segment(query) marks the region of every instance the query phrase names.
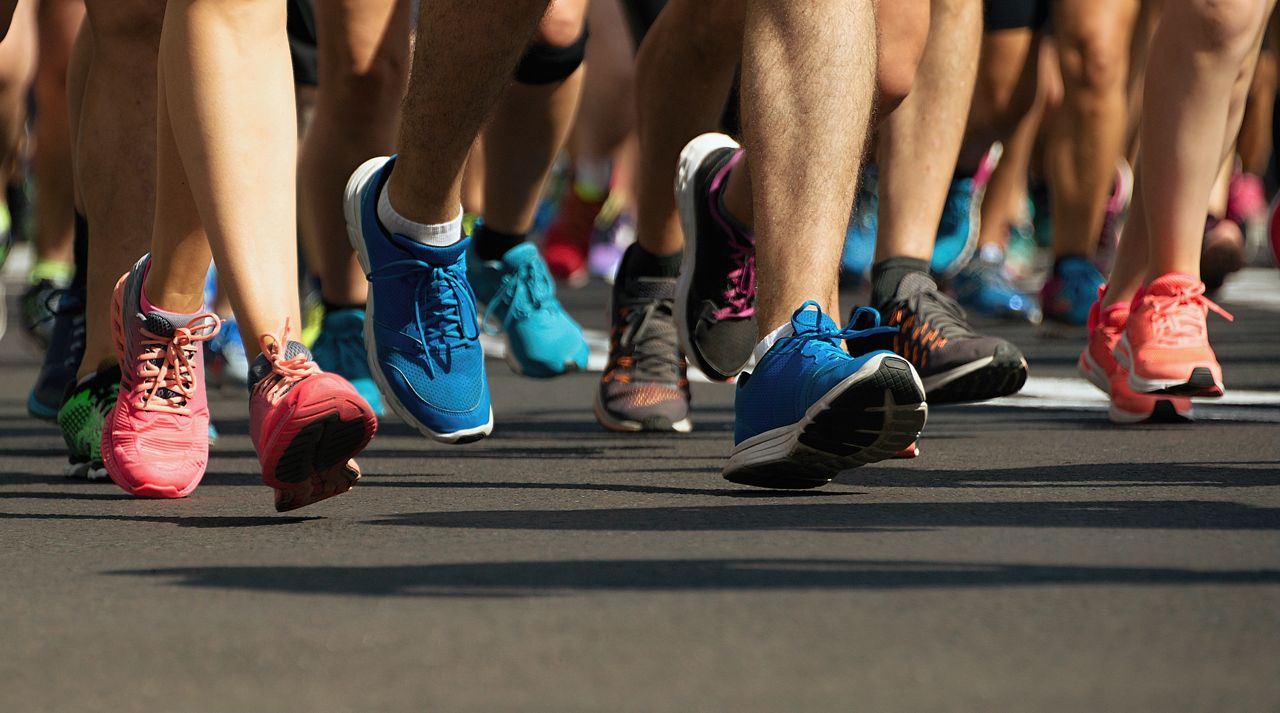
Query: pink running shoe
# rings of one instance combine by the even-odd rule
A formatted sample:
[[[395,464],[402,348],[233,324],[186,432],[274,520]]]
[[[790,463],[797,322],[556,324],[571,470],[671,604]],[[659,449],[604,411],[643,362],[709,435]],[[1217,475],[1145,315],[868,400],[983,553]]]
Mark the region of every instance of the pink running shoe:
[[[1138,423],[1148,421],[1170,422],[1191,420],[1192,404],[1189,397],[1171,396],[1160,397],[1135,392],[1128,385],[1128,373],[1114,358],[1113,351],[1123,335],[1130,313],[1130,305],[1121,303],[1102,310],[1101,301],[1107,290],[1105,286],[1099,289],[1098,299],[1090,310],[1088,325],[1088,342],[1078,361],[1078,371],[1088,381],[1110,396],[1109,418],[1114,423]]]
[[[580,197],[571,182],[564,194],[556,217],[545,233],[542,249],[544,257],[553,276],[573,287],[582,287],[589,278],[587,267],[590,244],[596,220],[605,205],[605,199],[587,200]]]
[[[1265,189],[1262,179],[1256,175],[1242,171],[1234,173],[1229,183],[1226,217],[1241,226],[1265,219],[1268,207],[1265,195]]]
[[[1121,231],[1125,222],[1132,199],[1134,186],[1134,174],[1126,159],[1120,158],[1117,163],[1113,185],[1113,192],[1106,205],[1097,249],[1093,259],[1094,265],[1102,274],[1109,274],[1113,263]]]
[[[1207,328],[1207,313],[1212,310],[1231,321],[1231,315],[1204,296],[1205,284],[1189,275],[1170,273],[1159,277],[1135,296],[1125,330],[1114,351],[1115,358],[1129,373],[1127,383],[1137,393],[1216,397],[1224,393],[1221,367],[1209,342]]]
[[[275,505],[278,512],[293,510],[347,492],[362,475],[353,458],[365,448],[375,434],[377,422],[372,408],[350,383],[338,375],[321,371],[306,348],[299,342],[287,340],[289,329],[287,321],[279,338],[269,335],[260,336],[261,353],[250,366],[250,435],[259,456],[264,482],[276,490]]]
[[[219,317],[211,313],[183,315],[152,308],[143,312],[141,289],[149,262],[148,254],[117,282],[113,297],[112,323],[114,344],[123,377],[116,404],[103,428],[101,450],[107,473],[116,484],[134,496],[154,498],[181,498],[191,493],[203,477],[207,463],[209,443],[209,413],[205,391],[202,342],[210,340],[220,329]]]

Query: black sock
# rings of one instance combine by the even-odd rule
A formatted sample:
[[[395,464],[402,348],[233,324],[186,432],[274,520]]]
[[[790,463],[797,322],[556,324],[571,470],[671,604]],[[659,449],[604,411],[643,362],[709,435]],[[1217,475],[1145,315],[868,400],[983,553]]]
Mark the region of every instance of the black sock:
[[[321,302],[325,313],[327,314],[346,309],[355,309],[364,310],[367,304],[363,303],[353,304],[337,303],[331,302],[322,298]]]
[[[472,238],[476,254],[481,260],[488,261],[500,260],[508,251],[524,242],[527,234],[508,234],[491,229],[488,225],[482,224],[475,231]]]
[[[641,277],[673,278],[678,275],[682,259],[682,251],[666,256],[656,255],[644,249],[638,244],[633,244],[626,252],[620,267],[620,276]]]
[[[74,241],[73,245],[74,255],[74,273],[72,284],[74,290],[83,291],[86,285],[88,266],[88,222],[82,214],[75,212],[74,217]]]
[[[879,308],[889,303],[893,298],[902,279],[912,273],[923,273],[927,275],[929,270],[929,264],[926,260],[906,257],[891,257],[876,263],[872,266],[872,286],[871,303],[873,307]]]
[[[1068,260],[1083,260],[1088,258],[1082,255],[1063,255],[1055,257],[1053,267],[1052,274],[1058,277],[1061,273],[1061,268],[1063,263]]]

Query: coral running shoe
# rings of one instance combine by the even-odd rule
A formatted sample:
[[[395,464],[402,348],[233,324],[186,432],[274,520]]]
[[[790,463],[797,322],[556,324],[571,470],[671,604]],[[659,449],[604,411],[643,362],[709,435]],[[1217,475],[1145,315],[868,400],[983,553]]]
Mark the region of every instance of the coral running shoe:
[[[766,488],[804,489],[822,486],[843,470],[894,457],[916,441],[927,417],[924,386],[909,362],[894,353],[881,350],[853,357],[841,343],[861,339],[853,329],[841,329],[810,300],[793,313],[789,333],[785,332],[771,345],[762,344],[755,369],[739,378],[735,401],[735,444],[722,476],[732,482]]]
[[[743,155],[737,143],[723,134],[709,133],[696,138],[683,149],[679,162],[675,190],[685,241],[676,297],[676,320],[682,345],[689,358],[712,380],[730,381],[747,365],[756,342],[755,297],[755,245],[752,233],[730,218],[723,209],[721,197],[728,184],[728,177]]]
[[[426,245],[388,231],[377,217],[377,202],[394,166],[393,158],[381,157],[364,162],[352,175],[345,190],[345,216],[350,240],[370,283],[364,331],[371,373],[387,405],[406,422],[426,436],[445,443],[469,443],[491,434],[493,423],[475,295],[467,279],[466,253],[470,238],[443,246]]]
[[[296,509],[347,492],[362,475],[354,459],[369,443],[376,429],[377,420],[373,410],[349,382],[338,375],[321,371],[308,350],[299,342],[288,340],[289,327],[287,321],[280,336],[264,335],[260,338],[261,353],[250,366],[250,435],[259,457],[264,482],[275,490],[275,508],[280,512]]]
[[[1077,363],[1078,370],[1082,377],[1110,396],[1109,418],[1112,422],[1125,424],[1151,421],[1166,422],[1191,420],[1192,415],[1191,398],[1171,396],[1156,396],[1135,392],[1128,384],[1128,373],[1114,358],[1113,351],[1123,335],[1130,313],[1130,304],[1122,303],[1103,309],[1101,303],[1106,291],[1105,286],[1099,289],[1098,301],[1091,307],[1088,324],[1088,342]]]
[[[101,453],[103,427],[116,403],[121,380],[121,372],[118,366],[113,366],[88,376],[76,383],[71,389],[57,416],[58,423],[68,450],[68,467],[65,474],[69,477],[96,480],[106,479],[107,475]]]
[[[604,206],[607,195],[595,200],[583,199],[570,183],[554,219],[545,232],[542,251],[552,275],[558,280],[567,282],[571,286],[582,286],[588,280],[588,261],[590,244],[596,221]]]
[[[1190,275],[1169,273],[1155,280],[1135,296],[1124,334],[1117,344],[1114,354],[1119,364],[1129,372],[1127,384],[1136,392],[1189,396],[1218,397],[1224,394],[1222,371],[1208,339],[1207,314],[1211,310],[1232,321],[1231,315],[1204,296],[1205,285]]]
[[[142,285],[150,261],[147,254],[116,283],[113,299],[112,322],[114,343],[122,376],[116,404],[103,428],[101,450],[107,473],[116,484],[134,496],[156,498],[181,498],[193,492],[205,473],[209,444],[209,421],[202,344],[217,334],[221,323],[214,313],[184,315],[153,308],[143,312]]]

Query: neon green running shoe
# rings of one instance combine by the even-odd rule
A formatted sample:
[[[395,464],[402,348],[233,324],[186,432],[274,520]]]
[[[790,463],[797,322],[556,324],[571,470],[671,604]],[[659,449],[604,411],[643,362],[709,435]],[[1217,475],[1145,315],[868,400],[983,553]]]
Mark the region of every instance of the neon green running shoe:
[[[100,480],[108,478],[101,454],[100,447],[103,425],[116,403],[122,373],[117,366],[113,366],[76,383],[57,415],[57,420],[69,450],[69,465],[66,471],[68,477]]]

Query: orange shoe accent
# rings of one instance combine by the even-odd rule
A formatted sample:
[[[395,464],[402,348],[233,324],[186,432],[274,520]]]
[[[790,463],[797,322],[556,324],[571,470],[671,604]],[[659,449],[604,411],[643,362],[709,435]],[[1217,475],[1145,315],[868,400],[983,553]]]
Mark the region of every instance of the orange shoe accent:
[[[321,371],[301,343],[287,341],[289,328],[287,320],[280,337],[262,335],[260,345],[263,356],[270,365],[270,372],[262,375],[250,393],[250,435],[259,456],[264,482],[275,490],[276,511],[292,510],[347,492],[361,476],[361,470],[353,458],[366,447],[376,431],[376,417],[371,407],[346,380],[338,375]]]
[[[1137,393],[1218,397],[1224,392],[1221,367],[1209,343],[1207,328],[1207,313],[1212,310],[1231,321],[1231,315],[1204,296],[1205,284],[1190,276],[1171,272],[1155,280],[1135,297],[1125,332],[1114,351],[1115,358],[1129,373],[1127,384]]]
[[[121,277],[114,290],[112,318],[113,339],[123,378],[115,406],[103,430],[101,449],[107,473],[116,484],[134,496],[154,498],[181,498],[191,493],[201,481],[207,464],[209,413],[204,385],[203,350],[201,343],[217,335],[221,320],[212,313],[197,314],[181,328],[157,313],[125,315],[126,290],[140,291],[140,284],[129,284],[131,273],[142,279],[140,269]],[[136,297],[128,301],[130,311],[138,309]]]

